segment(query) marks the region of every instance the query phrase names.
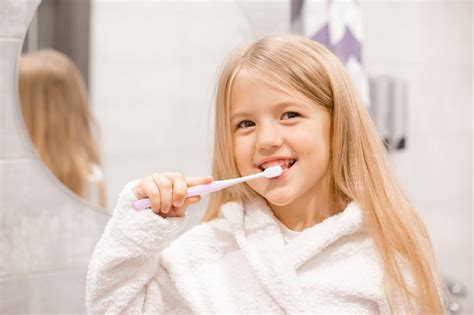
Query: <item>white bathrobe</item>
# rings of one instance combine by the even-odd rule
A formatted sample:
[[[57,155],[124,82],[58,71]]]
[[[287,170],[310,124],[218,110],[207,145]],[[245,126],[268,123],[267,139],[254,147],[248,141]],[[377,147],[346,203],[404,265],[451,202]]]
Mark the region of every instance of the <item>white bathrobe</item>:
[[[382,271],[374,245],[363,229],[362,210],[353,202],[342,212],[305,230],[286,245],[278,222],[263,198],[257,198],[243,205],[236,202],[229,202],[221,207],[219,217],[211,221],[199,225],[176,238],[185,223],[186,216],[179,218],[163,218],[149,210],[135,211],[131,208],[131,201],[135,199],[132,189],[138,182],[134,181],[128,184],[121,193],[113,215],[91,258],[87,280],[86,305],[89,313],[132,314],[146,313],[153,314],[171,313],[175,314],[248,313],[305,313],[336,314],[389,313],[382,283]]]

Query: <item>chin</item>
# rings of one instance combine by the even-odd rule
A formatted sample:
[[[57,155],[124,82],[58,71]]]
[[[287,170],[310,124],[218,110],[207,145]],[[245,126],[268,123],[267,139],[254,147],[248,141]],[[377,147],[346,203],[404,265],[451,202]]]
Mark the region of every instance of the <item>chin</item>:
[[[280,192],[271,192],[262,195],[268,202],[274,205],[279,206],[285,206],[289,204],[293,201],[294,198],[290,195],[288,191],[284,191]]]

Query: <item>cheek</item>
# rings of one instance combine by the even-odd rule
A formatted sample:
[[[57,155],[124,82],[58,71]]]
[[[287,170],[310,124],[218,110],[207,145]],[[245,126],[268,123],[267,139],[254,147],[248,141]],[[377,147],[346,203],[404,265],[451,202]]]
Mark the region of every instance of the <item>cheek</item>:
[[[314,128],[305,128],[293,133],[291,138],[293,139],[292,143],[298,147],[299,151],[302,156],[308,156],[310,157],[317,154],[321,147],[321,137],[319,133],[319,130],[313,127]]]
[[[245,139],[235,139],[234,142],[234,148],[235,160],[238,168],[240,172],[248,166],[246,166],[252,159],[251,152],[251,148],[250,144],[245,141]]]
[[[305,141],[299,141],[299,145],[301,149],[302,155],[304,157],[306,157],[312,160],[317,160],[318,164],[327,164],[328,160],[329,160],[330,148],[329,138],[327,136],[321,128],[309,128],[299,135],[299,139],[303,140]]]

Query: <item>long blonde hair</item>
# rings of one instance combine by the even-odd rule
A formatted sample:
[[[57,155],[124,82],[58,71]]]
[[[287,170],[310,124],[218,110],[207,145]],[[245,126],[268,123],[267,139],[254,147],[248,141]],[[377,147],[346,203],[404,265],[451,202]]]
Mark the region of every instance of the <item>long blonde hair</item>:
[[[366,109],[359,97],[344,66],[330,50],[314,41],[298,35],[283,34],[268,36],[234,51],[228,59],[222,71],[217,85],[214,152],[212,166],[212,174],[216,179],[240,177],[235,161],[230,124],[230,98],[233,82],[242,68],[262,78],[269,84],[285,91],[296,91],[329,110],[332,118],[331,139],[331,157],[330,164],[337,201],[343,205],[354,199],[363,210],[365,227],[374,242],[384,267],[384,289],[392,312],[396,312],[398,308],[412,312],[443,313],[443,292],[438,276],[430,237],[424,224],[403,193],[392,171],[382,142]],[[211,195],[202,222],[216,218],[221,206],[232,199],[244,201],[258,195],[247,185],[238,185]],[[415,286],[406,278],[406,272],[400,264],[401,260],[406,262]]]
[[[54,50],[49,49],[23,55],[20,59],[19,76],[19,88],[21,109],[26,127],[38,154],[47,166],[62,183],[78,195],[84,197],[87,178],[90,174],[92,164],[101,165],[99,153],[94,137],[98,130],[96,123],[90,109],[86,88],[80,72],[71,60],[66,55]],[[105,208],[105,187],[102,180],[98,183],[99,195],[99,205]]]

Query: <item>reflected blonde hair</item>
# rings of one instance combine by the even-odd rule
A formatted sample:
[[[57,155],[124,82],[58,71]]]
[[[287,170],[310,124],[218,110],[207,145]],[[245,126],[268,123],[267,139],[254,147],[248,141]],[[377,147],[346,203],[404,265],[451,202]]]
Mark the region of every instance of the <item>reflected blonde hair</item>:
[[[331,115],[331,154],[330,163],[333,185],[338,203],[345,204],[355,199],[363,211],[366,230],[374,241],[384,269],[384,289],[392,312],[403,310],[411,312],[437,314],[443,314],[443,291],[439,280],[430,237],[424,224],[402,191],[389,164],[385,149],[370,117],[359,97],[344,66],[330,50],[314,41],[298,35],[272,35],[235,50],[228,59],[222,71],[217,85],[214,151],[211,174],[217,179],[240,177],[234,157],[230,119],[232,85],[239,72],[244,70],[264,79],[266,83],[285,91],[298,92],[314,102],[327,108]],[[247,185],[239,185],[211,194],[202,222],[216,218],[220,208],[225,202],[232,200],[245,201],[258,195]],[[402,260],[408,268],[414,284],[406,279],[407,272],[401,265]]]
[[[22,55],[20,59],[19,76],[19,88],[21,109],[26,127],[39,156],[59,180],[72,191],[80,196],[84,197],[87,178],[91,172],[91,164],[101,165],[99,152],[93,136],[94,132],[98,133],[97,125],[91,112],[85,85],[79,71],[72,61],[65,55],[57,51],[49,49],[29,54]],[[106,207],[105,186],[103,180],[98,183],[99,195],[99,206]]]

